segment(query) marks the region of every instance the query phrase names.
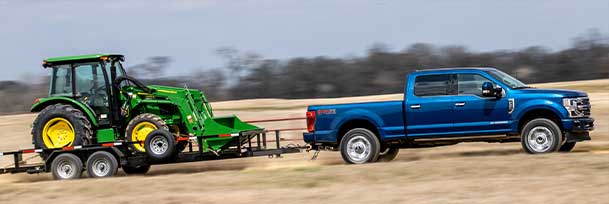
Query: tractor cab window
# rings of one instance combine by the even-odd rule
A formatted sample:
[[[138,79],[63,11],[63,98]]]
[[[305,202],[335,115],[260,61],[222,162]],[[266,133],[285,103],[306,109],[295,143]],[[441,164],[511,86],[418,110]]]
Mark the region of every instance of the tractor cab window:
[[[72,83],[72,72],[70,68],[70,65],[60,65],[53,68],[53,72],[51,82],[50,96],[62,96],[71,97],[73,96]]]
[[[114,64],[116,70],[115,71],[116,76],[115,76],[111,79],[113,80],[121,76],[125,76],[124,70],[121,63],[117,61],[111,61],[113,62],[107,61],[105,64],[106,71],[108,74],[110,80],[111,76],[110,78],[112,72],[111,71],[112,65]],[[123,81],[120,85],[120,87],[129,86],[130,86],[129,82],[127,81]]]
[[[92,108],[97,115],[101,123],[107,121],[109,110],[109,100],[103,68],[100,63],[94,62],[96,63],[88,63],[76,64],[74,65],[76,82],[76,98],[87,105]]]

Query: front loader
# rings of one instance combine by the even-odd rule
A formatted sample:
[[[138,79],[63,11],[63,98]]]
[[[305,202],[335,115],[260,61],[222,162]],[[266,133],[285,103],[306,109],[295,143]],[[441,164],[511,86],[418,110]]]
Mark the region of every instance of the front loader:
[[[131,154],[147,153],[154,160],[168,160],[186,147],[189,138],[196,137],[203,151],[216,153],[235,146],[239,147],[252,137],[263,130],[259,127],[243,122],[235,116],[216,117],[203,92],[193,89],[162,86],[147,86],[138,80],[127,75],[121,63],[125,57],[118,54],[93,54],[44,59],[43,66],[51,70],[50,90],[48,98],[36,99],[30,111],[39,113],[33,124],[32,137],[35,148],[49,149],[115,142],[129,142]]]

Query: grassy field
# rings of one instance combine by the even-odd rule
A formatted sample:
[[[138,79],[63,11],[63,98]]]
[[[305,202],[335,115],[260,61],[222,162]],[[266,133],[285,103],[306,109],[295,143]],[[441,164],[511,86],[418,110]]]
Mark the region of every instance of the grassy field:
[[[337,152],[322,152],[318,160],[309,162],[311,153],[292,154],[280,159],[253,158],[154,166],[147,176],[126,176],[121,173],[117,178],[101,179],[86,179],[71,181],[52,181],[49,174],[31,175],[0,175],[0,203],[121,203],[236,203],[268,202],[307,203],[315,202],[328,203],[556,203],[606,203],[609,197],[609,80],[594,80],[589,81],[536,84],[535,87],[577,89],[589,92],[593,107],[593,116],[597,121],[597,128],[592,134],[593,141],[578,144],[573,153],[563,154],[531,155],[523,154],[518,143],[501,144],[469,143],[437,148],[403,150],[396,161],[364,165],[344,165]],[[212,104],[217,115],[236,114],[245,120],[265,118],[303,117],[307,105],[388,100],[402,99],[402,94],[387,95],[324,99],[291,100],[275,99],[261,99],[220,102]],[[35,114],[0,116],[0,151],[31,147],[30,125]],[[295,127],[304,127],[304,121],[290,121],[259,124],[268,129]],[[282,134],[284,138],[301,138],[301,133],[293,132],[288,134]],[[7,165],[8,161],[2,160],[0,164]]]

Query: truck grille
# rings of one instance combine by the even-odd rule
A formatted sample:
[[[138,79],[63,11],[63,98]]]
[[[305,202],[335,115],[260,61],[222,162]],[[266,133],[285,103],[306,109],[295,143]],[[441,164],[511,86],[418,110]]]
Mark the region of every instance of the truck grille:
[[[589,98],[585,97],[587,98],[581,98],[578,102],[577,104],[578,110],[582,112],[585,117],[586,115],[586,117],[591,115],[591,106]]]

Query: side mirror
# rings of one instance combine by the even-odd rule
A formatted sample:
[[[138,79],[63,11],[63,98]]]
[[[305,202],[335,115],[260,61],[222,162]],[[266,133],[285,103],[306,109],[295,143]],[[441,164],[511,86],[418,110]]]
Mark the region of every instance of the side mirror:
[[[492,97],[501,98],[502,96],[503,89],[499,86],[493,86],[493,84],[489,82],[484,82],[482,85],[482,95],[485,97]]]

